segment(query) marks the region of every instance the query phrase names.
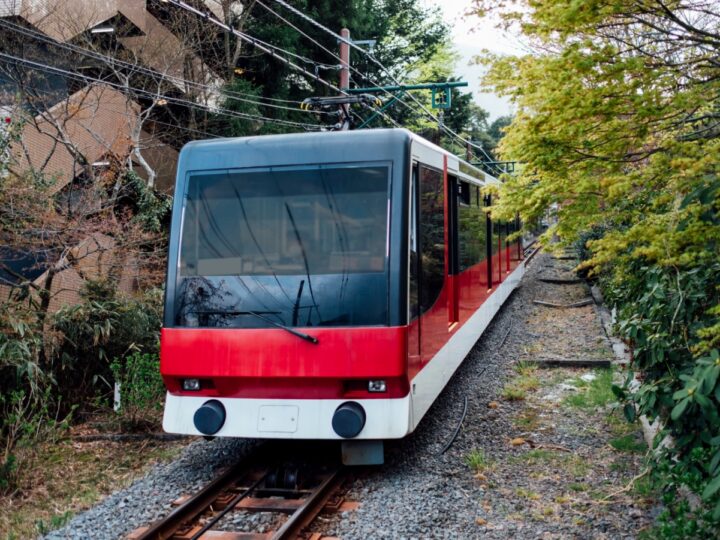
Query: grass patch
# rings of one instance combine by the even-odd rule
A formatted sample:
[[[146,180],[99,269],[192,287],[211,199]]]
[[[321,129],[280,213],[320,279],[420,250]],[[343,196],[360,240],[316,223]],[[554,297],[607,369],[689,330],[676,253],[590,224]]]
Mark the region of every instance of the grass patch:
[[[524,362],[518,362],[514,367],[516,374],[504,387],[501,394],[503,398],[509,401],[513,401],[524,400],[527,396],[527,392],[537,390],[540,386],[540,380],[537,374],[537,366]]]
[[[492,464],[491,460],[486,455],[485,451],[482,449],[474,449],[464,458],[467,464],[475,473],[480,474],[485,472],[491,468]]]
[[[563,465],[570,474],[575,477],[583,477],[587,475],[590,471],[591,467],[588,461],[584,458],[579,456],[573,455],[568,455],[564,460]]]
[[[529,465],[534,465],[540,463],[545,463],[551,461],[557,460],[559,456],[556,452],[544,449],[532,449],[520,455],[508,457],[508,463],[523,463]]]
[[[563,400],[563,404],[573,408],[586,409],[592,409],[604,406],[615,401],[616,399],[611,389],[613,382],[613,370],[609,368],[607,369],[599,369],[594,371],[596,377],[591,381],[586,381],[580,378],[573,379],[572,384],[578,388],[577,392],[567,396]]]
[[[542,383],[543,387],[553,387],[564,382],[567,378],[567,375],[564,370],[559,370],[555,371],[551,371],[543,380]]]
[[[520,401],[526,399],[527,393],[522,389],[511,384],[507,384],[503,389],[501,393],[502,398],[508,401]]]
[[[617,438],[611,439],[608,444],[616,450],[622,452],[641,453],[647,452],[647,446],[644,441],[638,441],[638,440],[635,434],[629,434]]]
[[[67,511],[50,517],[50,521],[46,524],[43,519],[38,520],[36,523],[37,532],[42,535],[46,535],[53,530],[60,528],[68,523],[74,515],[73,511]]]
[[[516,495],[525,499],[533,501],[537,501],[541,498],[539,494],[533,491],[522,487],[520,487],[515,490]]]
[[[513,418],[513,425],[521,431],[533,431],[540,426],[540,418],[537,410],[529,408],[525,408],[521,414]]]
[[[153,464],[176,457],[187,442],[180,441],[165,442],[152,440],[123,442],[106,442],[76,443],[66,440],[51,444],[43,444],[31,449],[24,449],[24,466],[20,473],[20,492],[15,496],[0,497],[0,540],[34,538],[63,526],[77,513],[89,507],[114,490],[127,486]]]
[[[517,374],[521,376],[532,376],[536,375],[538,368],[536,364],[530,362],[524,361],[519,361],[514,365],[514,369]]]
[[[573,482],[568,484],[568,488],[573,491],[578,492],[584,492],[588,490],[589,489],[589,485],[585,483],[579,482]]]
[[[633,492],[639,496],[645,498],[655,498],[657,494],[657,491],[652,479],[648,474],[636,480],[633,486]]]

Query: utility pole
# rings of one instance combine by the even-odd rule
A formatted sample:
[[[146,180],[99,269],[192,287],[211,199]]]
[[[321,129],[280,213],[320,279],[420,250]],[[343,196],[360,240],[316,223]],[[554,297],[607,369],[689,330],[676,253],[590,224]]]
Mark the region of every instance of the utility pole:
[[[340,57],[341,61],[340,80],[340,89],[345,92],[349,87],[349,76],[350,72],[349,68],[350,64],[350,31],[346,28],[342,28],[340,35],[344,39],[340,41]],[[350,119],[349,104],[342,104],[340,107],[341,125],[340,130],[348,130],[350,127]]]
[[[440,147],[441,143],[442,132],[444,128],[444,110],[440,109],[437,114],[438,126],[437,140],[436,144]]]

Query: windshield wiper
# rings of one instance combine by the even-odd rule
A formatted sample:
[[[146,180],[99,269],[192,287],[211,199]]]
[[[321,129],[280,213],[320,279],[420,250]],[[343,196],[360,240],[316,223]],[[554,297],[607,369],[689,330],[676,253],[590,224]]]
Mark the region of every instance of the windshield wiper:
[[[302,339],[314,344],[318,344],[319,340],[315,337],[274,321],[262,315],[265,314],[278,314],[281,312],[271,311],[260,312],[252,311],[224,311],[205,310],[201,311],[193,311],[193,313],[201,314],[224,315],[228,316],[237,315],[252,315],[278,328],[280,328]]]
[[[318,344],[319,342],[317,338],[308,334],[301,332],[280,323],[278,323],[264,316],[258,312],[252,311],[241,311],[232,313],[240,315],[249,314],[254,316],[278,328],[280,328],[302,339],[314,344]]]

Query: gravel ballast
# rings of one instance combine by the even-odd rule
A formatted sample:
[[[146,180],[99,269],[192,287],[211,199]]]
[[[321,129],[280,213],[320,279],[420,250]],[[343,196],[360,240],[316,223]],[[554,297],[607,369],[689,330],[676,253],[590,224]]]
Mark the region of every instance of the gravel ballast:
[[[535,369],[539,388],[527,391],[526,399],[511,401],[502,398],[503,388],[517,376],[516,365],[543,357],[605,361],[614,357],[593,305],[566,309],[549,308],[532,303],[536,298],[566,305],[590,296],[584,284],[556,284],[541,282],[538,277],[571,278],[572,263],[541,253],[531,262],[523,282],[476,345],[412,436],[386,445],[386,465],[357,477],[347,496],[362,503],[358,510],[326,519],[320,532],[346,539],[389,538],[495,538],[500,539],[635,538],[657,512],[654,502],[627,485],[642,472],[642,442],[638,427],[626,424],[610,404],[577,408],[565,403],[568,395],[584,391],[574,384],[588,384],[581,377],[594,381],[598,372],[590,368]],[[440,454],[461,417],[465,397],[468,401],[467,415],[457,439],[446,453]],[[637,442],[633,452],[618,452],[608,444],[620,436],[626,442]],[[467,462],[480,454],[487,465],[473,469]]]
[[[250,452],[255,443],[251,441],[236,439],[216,439],[210,443],[202,439],[198,439],[187,446],[178,459],[170,463],[153,468],[148,474],[128,488],[117,492],[104,499],[100,504],[74,518],[64,527],[47,535],[47,540],[71,539],[75,540],[123,538],[138,527],[146,525],[168,513],[172,509],[171,503],[179,497],[196,491],[213,479],[220,470],[233,464],[240,458]]]
[[[607,400],[594,404],[583,397],[602,372],[589,368],[531,369],[525,365],[538,357],[607,360],[613,355],[593,305],[559,310],[532,303],[536,299],[565,304],[585,298],[588,294],[583,283],[546,283],[537,278],[566,278],[572,263],[541,253],[532,261],[522,283],[475,346],[414,434],[402,440],[386,442],[386,465],[357,471],[346,497],[361,503],[357,510],[319,517],[311,530],[347,540],[381,538],[634,538],[651,523],[657,508],[645,491],[636,489],[642,482],[642,450],[632,444],[639,429],[622,423]],[[119,538],[169,512],[171,501],[204,485],[219,471],[250,451],[253,441],[219,439],[209,443],[201,439],[190,444],[176,462],[157,467],[128,488],[114,494],[45,538]],[[508,397],[507,387],[516,384],[520,373],[529,380],[521,396]],[[440,451],[453,436],[467,399],[467,414],[456,440],[443,455]],[[609,445],[623,437],[622,451]],[[572,405],[569,396],[580,396]]]

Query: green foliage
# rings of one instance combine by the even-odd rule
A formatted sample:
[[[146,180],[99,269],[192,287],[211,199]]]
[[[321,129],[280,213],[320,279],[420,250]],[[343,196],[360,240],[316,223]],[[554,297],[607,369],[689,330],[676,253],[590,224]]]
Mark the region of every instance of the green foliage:
[[[11,489],[15,484],[15,476],[17,469],[16,457],[12,454],[6,456],[0,464],[0,493],[5,493]]]
[[[0,370],[0,392],[8,392],[19,384],[26,384],[32,392],[39,392],[45,382],[45,374],[40,365],[40,358],[42,346],[42,333],[32,310],[20,303],[11,300],[0,304]]]
[[[132,170],[124,172],[124,200],[129,201],[134,205],[133,221],[138,222],[147,233],[158,233],[162,231],[164,223],[169,219],[172,206],[172,197],[151,189],[143,179]]]
[[[383,69],[365,55],[353,50],[351,56],[351,83],[353,87],[396,85],[398,79],[406,84],[452,80],[458,57],[450,42],[450,28],[443,20],[439,7],[428,7],[420,0],[355,0],[340,3],[327,0],[301,0],[292,4],[323,25],[336,30],[346,26],[354,39],[372,39],[376,41],[372,53],[374,58],[388,69]],[[332,92],[265,55],[241,54],[226,77],[223,107],[244,114],[298,122],[332,125],[339,119],[334,115],[312,116],[291,105],[272,100],[301,101],[309,96],[326,95]],[[338,45],[334,37],[278,6],[271,6],[321,46],[314,44],[277,18],[261,5],[251,3],[248,12],[232,17],[231,23],[242,24],[255,36],[318,63],[298,61],[303,67],[335,85],[339,85],[338,62]],[[464,133],[491,149],[497,142],[486,134],[488,113],[474,103],[471,94],[452,89],[452,109],[445,112],[445,123],[455,131]],[[219,133],[234,136],[301,131],[301,127],[264,123],[249,117],[228,120],[220,116],[211,118]],[[414,105],[408,108],[398,102],[385,112],[397,122],[437,141],[437,125],[407,96],[402,99]],[[413,98],[430,109],[430,91],[413,91]],[[373,113],[356,107],[354,120],[358,126]],[[377,116],[369,127],[390,127],[392,122]],[[232,93],[242,93],[251,100],[240,100]],[[464,153],[464,148],[456,148],[452,151]],[[385,100],[390,96],[379,94]],[[446,138],[440,142],[450,144]]]
[[[653,457],[657,476],[670,496],[668,512],[659,530],[661,537],[709,537],[720,523],[720,399],[718,350],[720,346],[720,135],[720,80],[714,60],[718,55],[701,44],[708,40],[720,44],[720,12],[706,10],[702,0],[665,4],[641,2],[496,2],[476,0],[478,12],[498,11],[506,25],[518,24],[536,53],[520,57],[490,57],[486,85],[514,100],[517,111],[499,148],[503,158],[523,162],[518,175],[506,178],[494,216],[507,217],[519,212],[525,222],[533,223],[552,213],[559,220],[545,237],[546,242],[555,233],[566,246],[575,242],[584,261],[580,267],[596,277],[608,302],[617,308],[617,331],[633,348],[632,368],[642,384],[613,388],[629,421],[640,414],[662,419],[665,427],[658,439],[670,433],[676,443]],[[702,496],[703,506],[693,512],[675,496],[681,485]]]
[[[234,78],[227,83],[223,90],[225,94],[223,104],[224,108],[240,113],[255,116],[264,115],[265,111],[261,109],[259,104],[248,101],[242,101],[231,95],[235,93],[243,94],[252,100],[257,102],[257,98],[262,96],[262,87],[256,86],[251,82],[247,80],[238,78]],[[227,121],[225,132],[227,136],[239,136],[258,133],[268,133],[281,127],[274,124],[261,124],[256,120],[233,117]]]
[[[572,382],[579,390],[575,393],[571,394],[564,398],[563,403],[572,407],[583,409],[594,409],[599,407],[603,407],[611,403],[616,399],[612,389],[613,372],[612,369],[599,369],[594,372],[596,377],[589,382],[579,378]]]
[[[0,438],[4,446],[0,455],[0,494],[10,492],[17,488],[17,482],[24,465],[24,460],[17,457],[18,448],[30,449],[38,442],[55,442],[66,433],[75,406],[70,408],[70,412],[61,418],[59,405],[52,410],[53,405],[58,403],[53,394],[54,388],[48,384],[40,393],[27,394],[24,390],[13,390],[0,396]]]
[[[63,308],[52,317],[53,330],[61,335],[61,343],[56,353],[60,363],[56,375],[61,392],[72,390],[76,396],[91,393],[96,383],[102,381],[107,383],[109,376],[109,366],[112,358],[121,358],[133,352],[153,352],[157,350],[161,323],[161,297],[152,291],[139,298],[127,298],[118,296],[113,285],[105,281],[88,281],[81,292],[83,303]]]
[[[71,520],[74,515],[73,511],[69,510],[60,514],[52,516],[48,524],[42,520],[38,520],[35,525],[38,534],[45,535],[52,531],[60,528],[67,524]]]
[[[647,451],[647,446],[645,442],[637,437],[636,434],[628,434],[623,436],[615,438],[609,441],[610,446],[619,451],[624,452],[628,452],[643,453]]]
[[[493,467],[492,466],[492,462],[487,456],[483,449],[474,449],[469,452],[465,458],[467,465],[476,473],[482,473]]]
[[[165,389],[159,369],[159,360],[157,354],[135,352],[125,357],[114,359],[110,366],[115,382],[120,385],[120,412],[129,427],[136,428],[152,425],[154,418],[162,406]]]

